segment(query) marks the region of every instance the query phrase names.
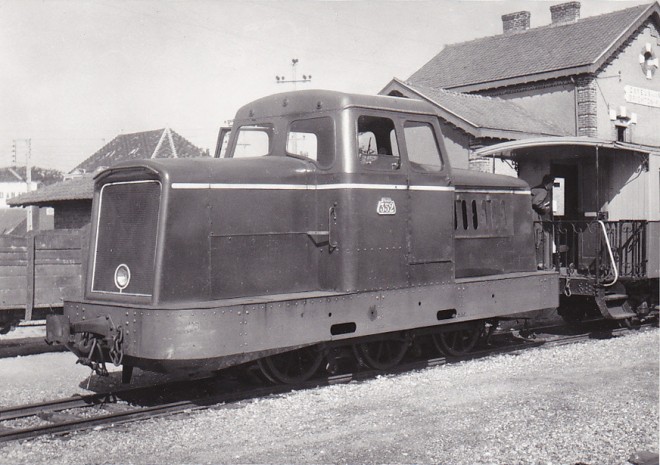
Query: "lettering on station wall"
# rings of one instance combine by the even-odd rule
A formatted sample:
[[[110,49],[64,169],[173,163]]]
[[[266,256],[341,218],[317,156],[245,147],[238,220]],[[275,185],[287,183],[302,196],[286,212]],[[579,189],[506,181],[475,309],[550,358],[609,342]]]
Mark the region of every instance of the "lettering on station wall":
[[[627,102],[638,104],[653,107],[660,108],[660,91],[656,91],[627,85],[624,87],[626,103]]]

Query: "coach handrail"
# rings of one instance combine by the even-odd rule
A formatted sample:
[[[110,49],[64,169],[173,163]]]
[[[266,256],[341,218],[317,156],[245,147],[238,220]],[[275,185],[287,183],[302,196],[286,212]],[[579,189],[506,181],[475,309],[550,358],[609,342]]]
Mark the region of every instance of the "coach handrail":
[[[601,226],[607,247],[608,254],[610,259],[614,274],[614,279],[609,283],[601,283],[605,287],[610,287],[614,285],[618,280],[618,271],[616,263],[612,252],[611,247],[605,224],[602,220],[598,220],[598,222]]]

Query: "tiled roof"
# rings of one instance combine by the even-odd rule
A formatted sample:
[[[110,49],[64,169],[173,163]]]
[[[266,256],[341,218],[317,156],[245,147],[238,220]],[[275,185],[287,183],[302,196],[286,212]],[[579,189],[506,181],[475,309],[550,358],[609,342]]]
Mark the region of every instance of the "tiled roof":
[[[544,119],[540,119],[516,103],[502,99],[462,93],[432,88],[407,82],[402,82],[395,79],[393,83],[401,89],[405,89],[429,101],[438,107],[440,116],[467,131],[478,137],[494,136],[487,131],[509,132],[511,138],[523,136],[544,135],[563,136],[572,134],[571,127],[566,127],[559,121],[555,122]],[[500,137],[506,136],[502,133]]]
[[[158,130],[129,134],[119,135],[86,160],[72,171],[81,171],[86,174],[82,176],[63,181],[10,199],[6,202],[12,206],[38,205],[45,206],[68,200],[92,200],[94,186],[93,175],[96,170],[102,167],[108,167],[122,161],[152,158],[180,158],[209,156],[208,152],[197,147],[175,132],[167,128]]]
[[[60,201],[73,200],[91,200],[93,196],[94,181],[93,180],[93,173],[87,173],[82,176],[62,181],[16,197],[7,200],[7,204],[11,206],[21,206],[34,205],[49,206]]]
[[[208,156],[208,152],[197,147],[175,132],[167,128],[156,130],[129,134],[119,135],[75,168],[74,170],[82,170],[86,172],[93,172],[102,167],[109,167],[121,161],[137,159],[160,158],[179,158]]]
[[[597,16],[583,18],[574,23],[556,24],[449,45],[406,80],[413,84],[445,89],[468,90],[466,86],[473,86],[474,90],[508,84],[507,80],[524,77],[530,81],[595,71],[630,34],[653,14],[659,15],[660,9],[657,2],[652,4],[637,6]]]

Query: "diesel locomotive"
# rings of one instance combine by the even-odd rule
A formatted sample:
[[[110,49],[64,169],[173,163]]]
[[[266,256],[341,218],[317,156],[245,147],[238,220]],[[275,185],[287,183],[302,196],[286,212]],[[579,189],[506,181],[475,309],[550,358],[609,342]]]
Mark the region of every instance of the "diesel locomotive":
[[[485,320],[558,306],[558,275],[552,271],[537,271],[529,185],[514,178],[451,168],[435,112],[428,103],[411,99],[312,90],[278,94],[255,101],[239,109],[220,158],[131,161],[108,169],[96,175],[88,261],[82,298],[65,302],[63,314],[47,318],[47,340],[67,347],[100,373],[106,361],[122,364],[126,381],[133,367],[157,371],[214,370],[256,361],[266,376],[281,383],[308,379],[323,364],[332,365],[333,348],[349,347],[368,365],[381,370],[399,363],[414,337],[429,334],[438,347],[453,355],[472,348]]]

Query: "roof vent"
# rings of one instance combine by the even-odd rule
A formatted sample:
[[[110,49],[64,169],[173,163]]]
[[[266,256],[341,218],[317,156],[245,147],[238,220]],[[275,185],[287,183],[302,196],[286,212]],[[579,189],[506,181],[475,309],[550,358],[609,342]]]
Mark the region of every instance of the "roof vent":
[[[520,11],[512,13],[503,15],[502,14],[503,30],[504,33],[509,33],[513,32],[524,31],[530,28],[530,23],[531,13],[528,11]]]
[[[562,24],[575,22],[579,19],[580,15],[580,9],[581,5],[580,2],[574,1],[551,6],[550,8],[552,24]]]

